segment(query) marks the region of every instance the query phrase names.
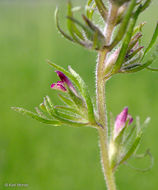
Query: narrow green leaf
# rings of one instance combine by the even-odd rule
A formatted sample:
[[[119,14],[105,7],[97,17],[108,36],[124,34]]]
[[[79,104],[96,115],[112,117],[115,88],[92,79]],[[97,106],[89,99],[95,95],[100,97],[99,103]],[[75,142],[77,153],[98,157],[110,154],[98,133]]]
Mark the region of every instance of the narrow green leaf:
[[[124,35],[128,25],[128,21],[129,22],[132,15],[132,13],[135,7],[136,3],[137,0],[131,0],[130,4],[121,23],[116,36],[113,41],[109,48],[112,49],[120,42]]]
[[[134,67],[133,68],[130,68],[130,66],[126,67],[128,68],[124,68],[119,72],[126,73],[132,73],[137,72],[143,70],[143,69],[148,67],[148,66],[152,64],[153,60],[150,60],[145,63],[143,64],[136,64],[134,65],[133,63]],[[131,66],[132,67],[132,64]]]
[[[88,0],[87,2],[87,6],[90,6],[93,1],[94,0]]]
[[[150,170],[151,169],[152,169],[154,162],[154,160],[149,150],[148,150],[143,154],[139,155],[135,155],[134,158],[143,158],[147,156],[150,158],[150,164],[147,168],[143,169],[141,168],[137,168],[128,163],[125,163],[133,169],[140,172],[146,172]]]
[[[77,122],[82,120],[82,119],[79,115],[79,117],[75,114],[71,114],[65,111],[64,110],[60,111],[57,109],[55,109],[55,114],[61,117],[62,118],[72,121],[73,121]]]
[[[115,64],[113,68],[112,73],[118,72],[120,69],[124,61],[127,51],[132,35],[134,27],[136,23],[138,17],[140,13],[141,7],[140,5],[139,7],[133,16],[129,24],[128,31],[127,29],[126,35],[123,41],[123,42],[119,55]]]
[[[97,32],[100,37],[103,38],[104,38],[104,35],[103,34],[97,26],[93,23],[84,15],[82,15],[83,19],[88,27],[93,31]]]
[[[82,42],[78,39],[84,40],[84,36],[83,36],[82,32],[80,32],[72,20],[68,19],[67,20],[67,26],[71,35],[75,41],[80,43]],[[67,11],[68,17],[73,17],[72,6],[71,1],[68,1],[68,13]]]
[[[129,132],[125,138],[124,137],[123,143],[124,145],[122,146],[126,146],[129,142],[130,140],[131,142],[131,139],[134,134],[136,127],[137,126],[133,126],[133,128],[132,126]]]
[[[42,102],[39,106],[39,107],[43,112],[47,112],[47,111],[43,103]]]
[[[53,108],[54,110],[54,106],[50,98],[48,97],[50,96],[46,96],[46,98],[52,110]]]
[[[15,111],[28,116],[38,121],[46,124],[50,124],[56,126],[60,126],[61,124],[61,122],[56,120],[52,120],[46,119],[42,117],[41,117],[34,113],[25,109],[16,107],[11,108]]]
[[[92,19],[93,15],[95,11],[96,5],[96,3],[93,3],[91,6],[91,2],[93,2],[93,0],[90,0],[87,5],[86,8],[86,14],[89,19]]]
[[[152,1],[153,0],[146,0],[144,4],[142,5],[141,12],[142,12],[149,7]]]
[[[84,122],[84,123],[74,120],[76,119],[73,120],[74,117],[71,116],[60,112],[55,109],[51,109],[50,106],[49,102],[48,101],[47,97],[45,98],[44,99],[44,104],[46,108],[48,113],[53,117],[58,120],[63,124],[68,124],[72,126],[85,126],[89,124],[87,123]]]
[[[125,127],[124,127],[118,135],[114,140],[115,144],[119,145],[117,146],[119,147],[122,143],[124,136],[125,132],[128,127],[129,120],[127,120],[126,123]]]
[[[38,115],[43,118],[48,119],[41,110],[40,111],[38,107],[35,107],[35,109]]]
[[[142,36],[142,34],[143,33],[139,32],[135,34],[132,38],[129,44],[127,52],[131,52],[130,51],[137,43]]]
[[[71,89],[67,89],[68,93],[70,97],[79,109],[83,109],[85,107],[83,99],[72,92]]]
[[[88,89],[85,83],[79,75],[80,74],[76,73],[69,65],[69,70],[73,76],[77,79],[80,86],[81,91],[80,91],[82,96],[83,96],[85,100],[87,105],[88,113],[89,121],[93,123],[95,123],[95,118],[94,113],[93,106],[89,93]]]
[[[140,64],[139,63],[142,56],[140,53],[138,56],[136,56],[133,58],[127,61],[123,64],[121,69],[123,69],[125,67],[129,66],[133,64],[137,64],[139,67]]]
[[[95,0],[95,2],[99,12],[100,12],[100,14],[104,20],[105,22],[107,20],[108,12],[108,11],[104,4],[102,0]]]
[[[133,51],[133,52],[126,56],[126,60],[130,60],[131,59],[141,51],[142,52],[141,50],[145,47],[141,46],[139,47]]]
[[[55,19],[57,28],[62,35],[67,39],[73,42],[74,42],[73,38],[72,38],[62,30],[59,24],[58,17],[58,8],[56,8],[55,13]]]
[[[93,31],[91,30],[79,21],[72,17],[68,17],[70,16],[66,17],[75,23],[82,28],[85,33],[87,37],[87,38],[91,40],[93,37]]]
[[[76,106],[75,107],[77,106],[73,103],[75,102],[73,102],[68,98],[62,95],[63,94],[58,94],[59,97],[63,102],[64,103],[69,106],[72,107]]]
[[[54,110],[54,108],[50,108],[50,105],[48,105],[49,103],[47,97],[44,97],[44,99],[43,103],[48,114],[52,117],[53,116],[52,113]]]
[[[81,116],[81,115],[80,111],[76,109],[71,107],[61,106],[55,106],[55,109],[60,110],[64,110],[73,114],[77,114]]]
[[[105,37],[100,29],[95,25],[84,15],[82,15],[83,19],[88,27],[93,31],[94,31],[93,38],[93,48],[98,50],[99,49],[103,48],[105,45],[106,41]]]
[[[148,46],[145,51],[143,56],[142,59],[142,61],[145,56],[151,49],[155,43],[158,37],[158,23],[157,23],[154,33],[150,42]]]
[[[148,70],[154,71],[158,71],[158,68],[146,67]]]
[[[141,23],[137,26],[135,27],[132,35],[134,36],[135,34],[141,32],[143,27],[146,23],[147,22],[143,22]]]
[[[55,109],[55,113],[52,113],[54,118],[58,119],[60,121],[64,124],[69,124],[67,125],[78,127],[86,126],[89,124],[86,122],[81,122],[77,121],[72,118],[70,118],[70,115],[68,119],[67,116],[69,115],[65,115],[58,112],[57,113]]]
[[[139,133],[139,136],[138,134],[134,141],[131,147],[122,158],[119,162],[118,166],[119,165],[123,163],[129,159],[136,150],[137,149],[139,144],[140,144],[140,141],[142,137],[142,133]]]
[[[133,63],[135,64],[130,64],[126,66],[122,67],[120,72],[126,72],[127,71],[128,73],[128,70],[131,70],[140,66],[142,65],[139,63]]]

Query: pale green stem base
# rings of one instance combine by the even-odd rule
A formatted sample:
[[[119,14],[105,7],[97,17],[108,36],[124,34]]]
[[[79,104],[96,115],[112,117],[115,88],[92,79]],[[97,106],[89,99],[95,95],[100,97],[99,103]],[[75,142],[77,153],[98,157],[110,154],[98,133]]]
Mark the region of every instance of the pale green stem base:
[[[110,166],[108,154],[108,150],[107,137],[106,133],[104,129],[101,129],[99,130],[100,142],[101,158],[102,166],[107,187],[108,190],[116,190],[116,188],[114,176],[113,172]]]
[[[97,69],[96,74],[96,88],[97,104],[98,110],[99,122],[101,125],[99,129],[97,130],[99,131],[100,143],[101,156],[102,166],[108,190],[116,190],[115,179],[114,181],[114,176],[110,163],[109,158],[108,135],[107,116],[106,112],[105,93],[105,82],[103,73],[104,73],[105,66],[105,62],[107,55],[109,52],[109,50],[107,49],[103,49],[105,50],[99,52],[98,57]],[[111,39],[115,26],[117,17],[118,7],[114,5],[111,5],[108,16],[107,20],[107,24],[105,28],[105,32],[106,42],[108,45],[111,41]]]
[[[104,63],[107,52],[105,51],[99,54],[97,69],[97,87],[96,91],[97,89],[96,95],[97,93],[97,103],[98,107],[99,121],[103,128],[100,127],[99,131],[100,143],[101,156],[102,166],[106,182],[108,190],[116,190],[115,182],[114,180],[114,176],[112,170],[110,166],[108,150],[108,133],[106,113],[105,94],[105,83],[103,75],[102,76],[103,71]]]

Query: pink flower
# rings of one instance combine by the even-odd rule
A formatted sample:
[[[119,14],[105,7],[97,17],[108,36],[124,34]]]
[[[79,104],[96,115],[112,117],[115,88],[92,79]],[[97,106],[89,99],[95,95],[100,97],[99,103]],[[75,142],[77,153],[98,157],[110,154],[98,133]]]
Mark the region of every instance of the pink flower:
[[[58,83],[53,83],[51,86],[52,90],[53,89],[59,90],[65,92],[67,91],[65,87],[63,82],[61,81],[56,82]]]
[[[117,115],[114,126],[114,139],[119,135],[122,130],[126,125],[126,124],[129,125],[133,122],[133,120],[132,116],[128,114],[128,107],[125,107],[122,112],[118,115]]]
[[[77,94],[76,90],[73,85],[72,83],[66,75],[60,71],[55,71],[61,80],[61,81],[56,82],[58,83],[53,83],[51,86],[51,88],[59,90],[65,92],[67,91],[66,86],[67,85],[69,89],[75,93],[76,94]]]

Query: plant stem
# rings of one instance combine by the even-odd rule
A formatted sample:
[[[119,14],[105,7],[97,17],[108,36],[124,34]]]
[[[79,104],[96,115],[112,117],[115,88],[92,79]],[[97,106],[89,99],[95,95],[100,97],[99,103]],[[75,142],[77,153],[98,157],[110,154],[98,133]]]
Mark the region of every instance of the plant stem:
[[[97,69],[97,103],[98,107],[99,121],[103,127],[103,128],[100,127],[99,131],[100,141],[101,157],[103,170],[107,186],[108,190],[116,190],[116,188],[113,173],[111,168],[110,165],[108,151],[108,135],[107,120],[105,102],[105,90],[104,79],[102,74],[104,63],[104,62],[106,55],[107,52],[101,52],[99,55],[99,57]]]
[[[100,51],[98,55],[98,59],[96,75],[96,91],[97,103],[99,119],[99,123],[104,127],[102,129],[100,126],[99,131],[100,143],[101,157],[103,170],[107,186],[108,190],[116,190],[115,180],[114,179],[114,175],[112,169],[110,165],[108,149],[108,135],[107,116],[106,112],[105,93],[105,84],[104,75],[103,75],[106,57],[109,52],[108,53],[108,49],[107,49]],[[118,7],[111,5],[110,10],[108,15],[107,24],[105,31],[106,42],[108,45],[111,41],[112,34],[115,26],[115,23],[117,16]]]

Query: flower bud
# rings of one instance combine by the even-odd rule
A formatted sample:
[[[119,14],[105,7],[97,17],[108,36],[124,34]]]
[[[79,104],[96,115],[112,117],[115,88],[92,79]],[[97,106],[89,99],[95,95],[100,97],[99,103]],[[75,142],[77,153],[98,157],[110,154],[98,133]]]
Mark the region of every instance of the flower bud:
[[[68,88],[76,95],[77,94],[76,90],[73,85],[72,83],[66,75],[60,71],[55,71],[61,80],[61,81],[56,82],[58,83],[53,83],[51,86],[52,89],[60,90],[61,91],[66,92],[67,90],[65,85],[67,85]]]
[[[52,90],[53,89],[59,90],[65,92],[67,91],[65,87],[64,88],[64,83],[61,81],[56,82],[58,83],[53,83],[51,86]]]
[[[125,107],[123,110],[116,118],[114,126],[114,139],[116,139],[116,138],[120,133],[126,125],[126,124],[129,125],[133,122],[133,120],[132,116],[128,114],[128,107]]]
[[[120,50],[120,48],[119,48],[113,52],[108,58],[105,64],[105,74],[109,74],[107,73],[110,72],[114,65],[118,57]]]

